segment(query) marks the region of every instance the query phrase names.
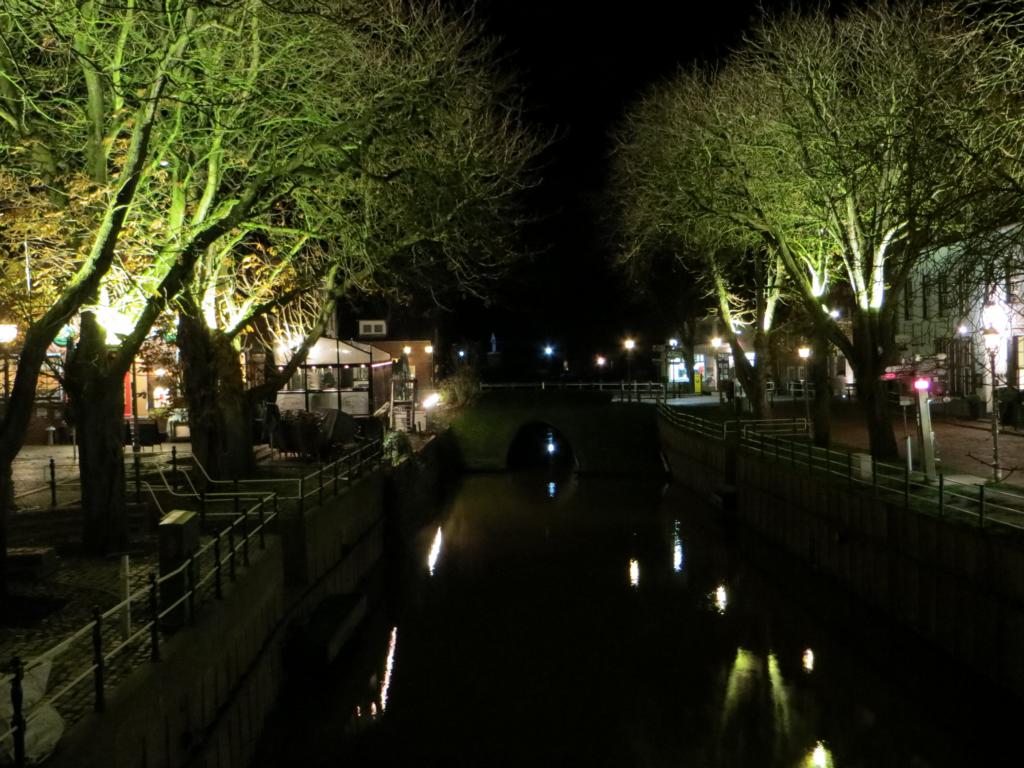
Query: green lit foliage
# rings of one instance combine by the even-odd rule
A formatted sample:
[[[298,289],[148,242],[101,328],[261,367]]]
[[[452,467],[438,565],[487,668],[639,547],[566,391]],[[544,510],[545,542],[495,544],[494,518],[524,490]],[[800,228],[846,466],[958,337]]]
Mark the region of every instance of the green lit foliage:
[[[951,9],[912,2],[900,4],[877,3],[834,17],[824,10],[766,20],[718,72],[685,74],[668,87],[673,128],[658,151],[669,155],[677,184],[661,183],[651,216],[683,221],[686,234],[711,232],[742,241],[759,240],[780,260],[795,301],[814,325],[844,353],[855,369],[876,455],[890,455],[896,450],[891,428],[878,402],[882,395],[878,378],[893,355],[896,309],[909,273],[933,246],[988,229],[1007,216],[986,175],[962,145],[966,113],[981,114],[987,107],[976,95],[977,70],[962,50],[951,54],[951,40],[959,39],[967,21]],[[830,296],[844,297],[842,323],[828,315]],[[963,105],[956,111],[945,108],[954,102]]]
[[[470,18],[448,18],[437,5],[419,9],[386,2],[365,15],[351,33],[352,48],[325,60],[332,70],[329,94],[353,115],[322,115],[323,127],[343,149],[345,161],[334,175],[304,176],[263,220],[249,218],[222,247],[201,257],[190,300],[208,327],[233,338],[256,333],[267,347],[275,340],[304,336],[312,343],[338,300],[351,293],[385,293],[399,299],[413,293],[484,292],[518,255],[512,243],[518,221],[519,192],[531,182],[530,169],[544,144],[521,124],[519,104],[511,87],[496,74],[494,46]]]

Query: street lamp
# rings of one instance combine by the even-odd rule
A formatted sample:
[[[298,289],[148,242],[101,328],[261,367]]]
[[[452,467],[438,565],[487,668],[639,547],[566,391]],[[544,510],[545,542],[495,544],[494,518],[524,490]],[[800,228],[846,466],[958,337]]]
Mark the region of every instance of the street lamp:
[[[1001,334],[994,326],[994,324],[989,324],[982,333],[984,346],[989,355],[991,382],[991,429],[993,445],[993,471],[995,480],[999,481],[999,455],[998,434],[999,430],[998,417],[998,408],[996,394],[996,355],[1001,345]]]
[[[811,430],[811,421],[810,416],[808,394],[806,378],[801,378],[801,385],[805,407],[805,417],[807,422],[809,435]],[[798,356],[803,362],[805,366],[811,355],[811,349],[807,346],[802,346],[797,349]]]
[[[545,357],[550,358],[553,354],[553,347],[550,345],[545,345],[543,350]]]
[[[624,342],[624,347],[627,354],[627,380],[632,381],[631,372],[631,356],[635,346],[635,340],[628,338]]]

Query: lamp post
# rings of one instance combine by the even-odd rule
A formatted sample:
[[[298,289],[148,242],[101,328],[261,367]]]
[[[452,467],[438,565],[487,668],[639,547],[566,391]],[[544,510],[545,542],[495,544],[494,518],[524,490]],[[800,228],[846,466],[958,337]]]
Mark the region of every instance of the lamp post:
[[[16,324],[0,324],[0,344],[3,350],[3,371],[4,381],[3,393],[5,405],[9,400],[9,344],[15,340],[18,333],[18,328]]]
[[[998,437],[999,429],[998,405],[996,395],[996,357],[1001,345],[1001,333],[990,323],[982,333],[983,342],[989,357],[991,382],[991,430],[993,445],[993,474],[996,481],[1000,480],[999,451]]]
[[[624,342],[624,347],[626,351],[627,359],[627,380],[631,382],[632,381],[631,370],[631,359],[632,353],[635,347],[635,340],[628,338]]]
[[[805,407],[805,416],[808,430],[808,434],[811,434],[811,424],[806,377],[801,377],[801,385]],[[807,346],[802,346],[797,349],[798,356],[802,361],[804,366],[806,366],[811,355],[811,349]]]
[[[599,389],[603,389],[603,373],[607,360],[603,355],[597,355],[595,359],[595,363],[598,369],[599,379]]]

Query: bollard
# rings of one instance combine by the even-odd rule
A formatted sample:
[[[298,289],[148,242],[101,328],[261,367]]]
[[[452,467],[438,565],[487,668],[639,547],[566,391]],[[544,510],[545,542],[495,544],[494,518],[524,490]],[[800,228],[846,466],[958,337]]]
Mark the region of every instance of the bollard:
[[[172,490],[177,490],[177,455],[176,446],[172,446],[171,450],[172,480]]]
[[[245,508],[242,513],[243,537],[243,565],[248,568],[250,564],[249,555],[249,544],[250,532],[248,518],[248,508]]]
[[[222,570],[220,546],[220,533],[219,530],[214,540],[215,576],[215,595],[217,599],[223,598],[222,585]]]
[[[50,456],[49,463],[50,486],[51,496],[51,508],[57,507],[57,488],[55,470],[55,460]]]
[[[239,481],[237,477],[233,479],[233,495],[234,493],[233,504],[234,514],[236,518],[240,513],[239,483]]]
[[[260,549],[263,550],[266,548],[265,539],[265,499],[261,497],[258,504],[259,530],[259,537]]]
[[[159,616],[159,605],[157,577],[154,573],[150,573],[149,578],[149,599],[151,630],[151,660],[155,662],[160,661]]]
[[[979,485],[979,527],[984,527],[985,519],[986,496],[985,493],[985,485]]]
[[[233,583],[236,579],[236,551],[234,535],[234,521],[228,527],[228,541],[229,551],[228,555],[229,571],[229,578]]]
[[[944,474],[940,472],[939,477],[939,506],[938,513],[941,518],[944,513]]]
[[[104,683],[104,661],[102,649],[102,628],[101,623],[102,615],[98,607],[93,606],[92,613],[94,623],[92,633],[93,644],[94,686],[94,711],[103,712],[105,708]]]
[[[24,665],[19,657],[15,656],[12,661],[11,700],[12,706],[11,726],[13,731],[14,751],[14,764],[16,768],[25,768],[25,737],[26,723],[23,710],[23,689]]]
[[[197,579],[195,569],[195,559],[194,555],[190,555],[186,567],[186,580],[187,584],[189,613],[190,623],[195,624],[196,620],[196,613],[195,598],[197,586]]]
[[[140,468],[140,458],[138,452],[133,455],[134,480],[135,486],[136,504],[141,504],[141,491]]]

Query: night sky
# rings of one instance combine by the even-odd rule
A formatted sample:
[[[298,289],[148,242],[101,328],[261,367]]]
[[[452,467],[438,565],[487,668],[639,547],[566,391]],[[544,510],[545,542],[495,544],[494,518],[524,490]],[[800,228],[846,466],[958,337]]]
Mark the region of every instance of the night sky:
[[[634,334],[643,348],[671,333],[671,322],[652,302],[636,295],[610,266],[613,255],[602,216],[601,193],[606,178],[610,146],[609,133],[631,102],[648,86],[672,75],[681,64],[722,57],[759,15],[760,4],[751,0],[726,0],[704,4],[642,0],[607,5],[577,0],[482,0],[476,11],[491,33],[501,38],[507,65],[517,71],[525,92],[531,121],[560,137],[546,155],[542,183],[531,197],[530,208],[539,221],[523,233],[527,248],[539,255],[500,287],[491,308],[463,302],[445,324],[448,341],[476,344],[483,350],[493,331],[506,363],[525,370],[546,341],[555,345],[557,358],[570,360],[570,370],[585,378],[596,352],[615,357],[626,334]]]

